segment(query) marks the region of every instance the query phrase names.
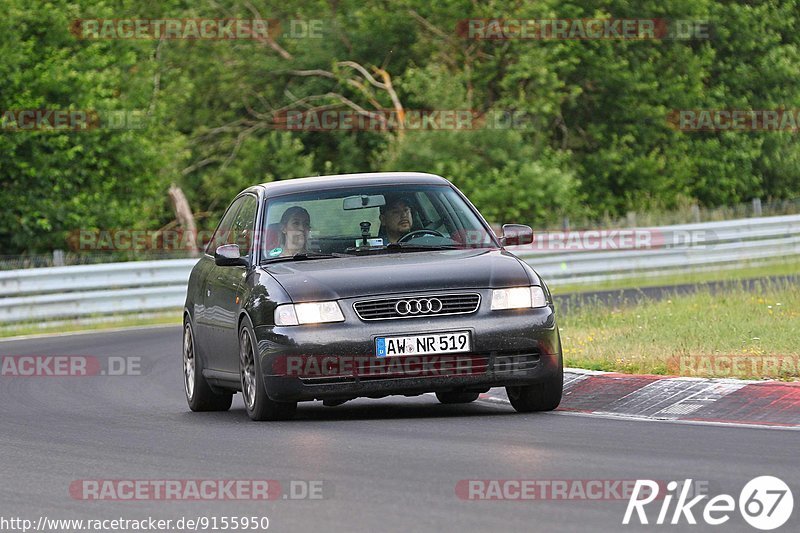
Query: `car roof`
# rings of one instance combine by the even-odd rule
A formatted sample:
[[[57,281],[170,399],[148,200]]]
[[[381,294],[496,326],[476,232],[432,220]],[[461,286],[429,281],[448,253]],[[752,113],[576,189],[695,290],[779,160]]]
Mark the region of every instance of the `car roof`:
[[[264,188],[267,196],[276,196],[286,194],[319,190],[325,190],[351,186],[392,185],[446,185],[450,182],[443,177],[432,174],[415,172],[377,172],[375,173],[364,173],[321,176],[290,179],[264,183],[258,186]]]

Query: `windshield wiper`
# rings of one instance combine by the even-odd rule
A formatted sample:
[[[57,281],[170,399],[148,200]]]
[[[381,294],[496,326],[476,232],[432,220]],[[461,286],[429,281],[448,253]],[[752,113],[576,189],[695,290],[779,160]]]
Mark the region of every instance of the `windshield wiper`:
[[[291,261],[332,258],[349,257],[348,254],[332,253],[304,252],[300,252],[290,256],[276,257],[267,259],[268,265],[276,262]]]
[[[396,242],[387,244],[385,248],[389,250],[407,251],[430,250],[442,250],[457,249],[462,247],[455,244],[418,244],[406,242]]]

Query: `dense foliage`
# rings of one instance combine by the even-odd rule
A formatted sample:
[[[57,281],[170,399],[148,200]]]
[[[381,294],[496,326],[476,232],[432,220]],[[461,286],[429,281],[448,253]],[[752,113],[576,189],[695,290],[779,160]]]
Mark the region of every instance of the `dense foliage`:
[[[212,226],[234,193],[249,184],[308,175],[375,170],[415,170],[439,173],[454,181],[491,220],[542,224],[557,217],[625,214],[628,210],[666,209],[695,202],[710,206],[767,198],[797,197],[800,190],[800,146],[793,132],[681,132],[666,120],[673,109],[800,109],[800,4],[797,0],[731,1],[532,0],[528,1],[415,0],[181,1],[79,1],[2,0],[4,16],[0,18],[0,111],[27,109],[82,109],[135,111],[145,116],[142,128],[81,131],[0,131],[0,243],[5,254],[62,248],[70,230],[97,228],[160,228],[175,218],[166,193],[171,182],[182,186],[202,227]],[[464,38],[455,31],[460,20],[486,18],[609,18],[705,19],[711,29],[709,38],[630,40],[478,40]],[[355,110],[396,109],[399,103],[406,110],[472,110],[478,113],[514,111],[527,117],[526,127],[435,131],[284,131],[274,125],[280,110],[320,107]],[[163,18],[280,18],[286,31],[292,19],[315,23],[313,37],[287,33],[258,40],[178,40],[80,39],[71,31],[75,19]]]

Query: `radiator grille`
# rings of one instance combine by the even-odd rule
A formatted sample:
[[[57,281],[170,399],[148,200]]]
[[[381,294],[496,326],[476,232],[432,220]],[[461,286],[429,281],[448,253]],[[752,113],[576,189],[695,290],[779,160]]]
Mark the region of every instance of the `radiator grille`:
[[[474,313],[480,305],[480,295],[475,293],[467,294],[425,295],[379,299],[355,302],[354,309],[361,320],[374,320],[424,317]]]

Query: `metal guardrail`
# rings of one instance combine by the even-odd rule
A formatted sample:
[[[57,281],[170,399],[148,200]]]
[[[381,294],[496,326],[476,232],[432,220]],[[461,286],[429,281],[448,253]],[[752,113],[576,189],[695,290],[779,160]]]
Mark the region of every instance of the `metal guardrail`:
[[[790,216],[770,217],[646,228],[607,230],[607,233],[633,234],[628,245],[597,250],[580,246],[567,250],[558,250],[559,243],[584,243],[588,240],[598,242],[603,237],[595,232],[548,232],[536,235],[533,245],[510,248],[521,258],[530,264],[553,286],[597,282],[630,277],[645,277],[700,270],[734,268],[742,263],[791,256],[800,256],[800,214]],[[648,247],[636,247],[636,238],[648,241]]]
[[[7,271],[0,271],[0,297],[27,294],[39,294],[57,292],[69,292],[93,289],[112,289],[118,287],[124,287],[185,284],[189,273],[198,259],[142,261],[28,269]]]
[[[552,286],[603,281],[635,276],[651,276],[691,270],[720,269],[737,266],[745,261],[756,261],[788,256],[800,256],[800,215],[794,215],[634,229],[608,230],[604,232],[552,232],[538,233],[533,245],[511,248],[516,254],[534,267]],[[0,322],[40,321],[61,318],[157,311],[180,308],[184,302],[189,274],[197,259],[175,259],[0,271]],[[624,239],[614,240],[614,232],[633,232],[649,243],[648,247],[636,247],[636,237],[626,244]],[[611,233],[606,243],[617,243],[609,249],[593,249],[583,246],[573,250],[569,243],[601,243]],[[560,243],[569,249],[559,249]]]
[[[183,307],[189,275],[198,259],[179,259],[174,260],[146,261],[0,271],[0,322],[36,321],[48,319],[97,315],[104,316],[114,314],[155,311]]]

